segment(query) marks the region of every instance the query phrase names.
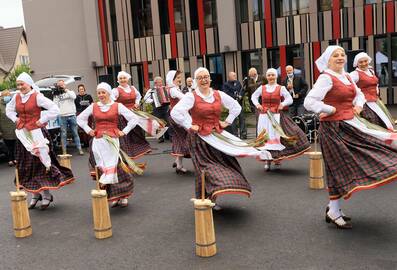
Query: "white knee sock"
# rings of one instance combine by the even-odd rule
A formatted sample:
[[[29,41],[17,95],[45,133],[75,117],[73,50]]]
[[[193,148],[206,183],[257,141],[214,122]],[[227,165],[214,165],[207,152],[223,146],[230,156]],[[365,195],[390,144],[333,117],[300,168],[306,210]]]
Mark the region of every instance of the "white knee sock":
[[[183,158],[179,156],[176,158],[177,169],[178,168],[179,169],[183,167],[183,161],[182,163]]]
[[[51,198],[51,194],[49,190],[44,190],[43,193],[43,197],[48,199]]]
[[[335,199],[337,200],[330,200],[329,205],[328,205],[330,209],[329,212],[330,215],[334,217],[336,217],[340,215],[339,213],[340,209],[340,199]]]

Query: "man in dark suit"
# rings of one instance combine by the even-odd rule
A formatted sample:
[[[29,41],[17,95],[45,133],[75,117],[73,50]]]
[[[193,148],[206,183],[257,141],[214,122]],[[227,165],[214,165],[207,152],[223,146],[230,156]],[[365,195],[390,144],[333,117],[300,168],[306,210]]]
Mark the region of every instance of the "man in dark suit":
[[[283,84],[287,89],[290,93],[293,98],[293,104],[289,106],[289,112],[292,117],[295,116],[299,116],[303,114],[304,114],[305,110],[303,105],[306,94],[308,89],[308,85],[304,79],[300,76],[294,74],[294,68],[290,65],[289,64],[286,68],[287,77],[286,78],[283,82]]]

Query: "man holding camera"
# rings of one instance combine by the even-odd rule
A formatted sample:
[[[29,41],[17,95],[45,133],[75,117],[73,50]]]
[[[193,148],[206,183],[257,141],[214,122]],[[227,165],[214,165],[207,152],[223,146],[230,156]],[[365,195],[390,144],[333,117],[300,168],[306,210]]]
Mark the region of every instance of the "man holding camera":
[[[237,79],[237,76],[235,72],[229,72],[228,77],[228,81],[224,83],[221,90],[230,96],[234,99],[238,101],[240,105],[242,105],[245,92],[244,89],[241,84]],[[239,124],[240,138],[242,139],[246,139],[247,135],[247,133],[245,123],[245,118],[244,111],[242,110],[238,118]],[[235,119],[231,125],[226,128],[226,130],[236,136],[238,136],[238,134],[237,119]]]
[[[59,80],[57,83],[57,88],[54,93],[54,97],[53,101],[56,103],[60,110],[60,114],[61,138],[62,148],[63,152],[66,152],[67,142],[67,132],[69,127],[72,132],[73,136],[74,142],[78,150],[80,155],[83,155],[84,153],[81,146],[80,139],[78,135],[76,117],[76,108],[75,103],[76,95],[72,90],[66,89],[64,80]]]

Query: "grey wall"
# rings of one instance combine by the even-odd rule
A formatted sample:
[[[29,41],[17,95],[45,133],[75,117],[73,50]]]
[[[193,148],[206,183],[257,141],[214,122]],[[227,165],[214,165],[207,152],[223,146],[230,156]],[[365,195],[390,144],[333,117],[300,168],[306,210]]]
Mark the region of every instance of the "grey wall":
[[[62,0],[23,0],[23,5],[27,37],[30,54],[31,66],[34,71],[33,78],[36,80],[48,75],[55,74],[70,74],[84,76],[82,81],[86,86],[88,92],[93,93],[96,88],[96,74],[92,64],[95,61],[98,65],[102,65],[101,46],[97,20],[97,9],[95,0],[70,0],[66,1]]]

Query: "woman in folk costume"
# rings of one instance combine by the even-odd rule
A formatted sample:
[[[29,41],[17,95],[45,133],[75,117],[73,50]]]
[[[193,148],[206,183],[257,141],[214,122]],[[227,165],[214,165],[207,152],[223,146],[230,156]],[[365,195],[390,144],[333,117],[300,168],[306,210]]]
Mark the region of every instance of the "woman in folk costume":
[[[76,117],[78,125],[88,134],[93,137],[90,146],[90,157],[91,175],[95,176],[95,166],[97,166],[101,175],[99,181],[102,187],[106,189],[109,201],[112,202],[112,207],[120,206],[124,207],[128,205],[128,198],[132,195],[133,189],[133,179],[132,172],[142,173],[140,169],[135,167],[133,162],[123,150],[123,146],[119,140],[130,132],[138,124],[138,117],[121,103],[115,102],[111,99],[111,87],[106,83],[100,83],[97,87],[98,102],[92,104]],[[119,117],[125,118],[126,124],[122,131],[118,127]],[[88,125],[88,118],[92,115],[96,127],[92,128]],[[132,169],[126,168],[127,165]]]
[[[268,83],[257,88],[251,98],[252,102],[260,112],[257,126],[258,134],[265,129],[269,135],[269,139],[262,148],[270,152],[276,166],[280,166],[282,160],[294,158],[301,155],[310,148],[310,144],[305,134],[286,113],[282,113],[282,110],[293,103],[293,99],[287,89],[283,86],[277,84],[277,70],[272,68],[267,70],[266,75]],[[270,170],[271,161],[265,161],[265,169]],[[261,97],[262,103],[258,102],[259,97]]]
[[[249,196],[251,195],[251,187],[243,173],[239,164],[235,157],[241,157],[250,156],[262,159],[271,159],[270,153],[266,151],[261,151],[255,148],[256,145],[246,143],[223,129],[232,123],[235,118],[241,113],[241,107],[237,101],[221,91],[213,90],[210,86],[210,76],[208,70],[201,67],[195,71],[194,76],[197,86],[196,90],[190,93],[186,93],[182,100],[175,106],[171,112],[171,116],[174,121],[189,131],[187,139],[188,144],[196,172],[196,195],[198,199],[201,194],[201,174],[204,170],[206,174],[205,191],[205,197],[215,201],[218,196],[226,194],[239,194]],[[228,108],[229,114],[225,121],[221,121],[221,117],[222,107]]]
[[[112,90],[112,99],[117,102],[122,104],[126,107],[131,110],[138,110],[140,106],[141,94],[134,86],[130,86],[128,83],[131,77],[131,75],[124,71],[120,71],[117,76],[119,85],[118,87]],[[140,157],[150,152],[151,150],[150,144],[148,142],[145,138],[144,132],[140,126],[136,126],[128,135],[120,138],[120,142],[125,150],[131,158],[135,159]],[[122,129],[127,125],[125,118],[121,117],[120,118],[119,128]]]
[[[350,73],[352,79],[360,89],[364,95],[367,102],[365,104],[361,113],[362,117],[372,123],[392,131],[394,130],[393,122],[394,122],[390,113],[379,98],[378,79],[373,69],[369,65],[372,60],[366,52],[361,52],[356,55],[353,62],[353,66],[357,69]]]
[[[59,108],[49,99],[42,95],[30,76],[26,73],[21,73],[16,80],[19,91],[6,106],[6,116],[16,123],[16,128],[15,132],[17,137],[16,148],[16,156],[20,187],[33,194],[32,198],[29,205],[29,209],[34,208],[39,200],[41,203],[41,209],[46,209],[53,200],[53,196],[50,191],[61,187],[74,181],[73,173],[70,169],[60,166],[53,151],[50,136],[46,128],[44,128],[48,121],[56,119],[59,114]],[[44,112],[41,108],[47,109]]]
[[[344,49],[338,46],[329,46],[316,62],[317,67],[322,73],[309,93],[305,100],[304,105],[307,110],[320,114],[319,138],[323,156],[327,178],[327,183],[330,202],[326,209],[326,222],[331,222],[339,228],[348,229],[352,228],[351,219],[342,212],[339,201],[342,197],[346,199],[350,198],[353,193],[362,190],[371,189],[390,182],[397,178],[397,138],[396,134],[385,129],[371,129],[368,122],[358,117],[365,103],[364,95],[351,78],[343,69],[346,62],[346,55]]]
[[[187,131],[181,126],[177,123],[171,118],[170,122],[172,146],[172,150],[171,155],[176,157],[175,164],[174,162],[173,167],[176,167],[176,174],[183,174],[188,171],[183,167],[183,158],[190,158],[190,154],[188,145],[187,140]],[[172,70],[167,73],[166,80],[167,87],[169,88],[170,102],[170,112],[184,96],[180,88],[182,81],[182,73],[183,72],[179,71]]]

